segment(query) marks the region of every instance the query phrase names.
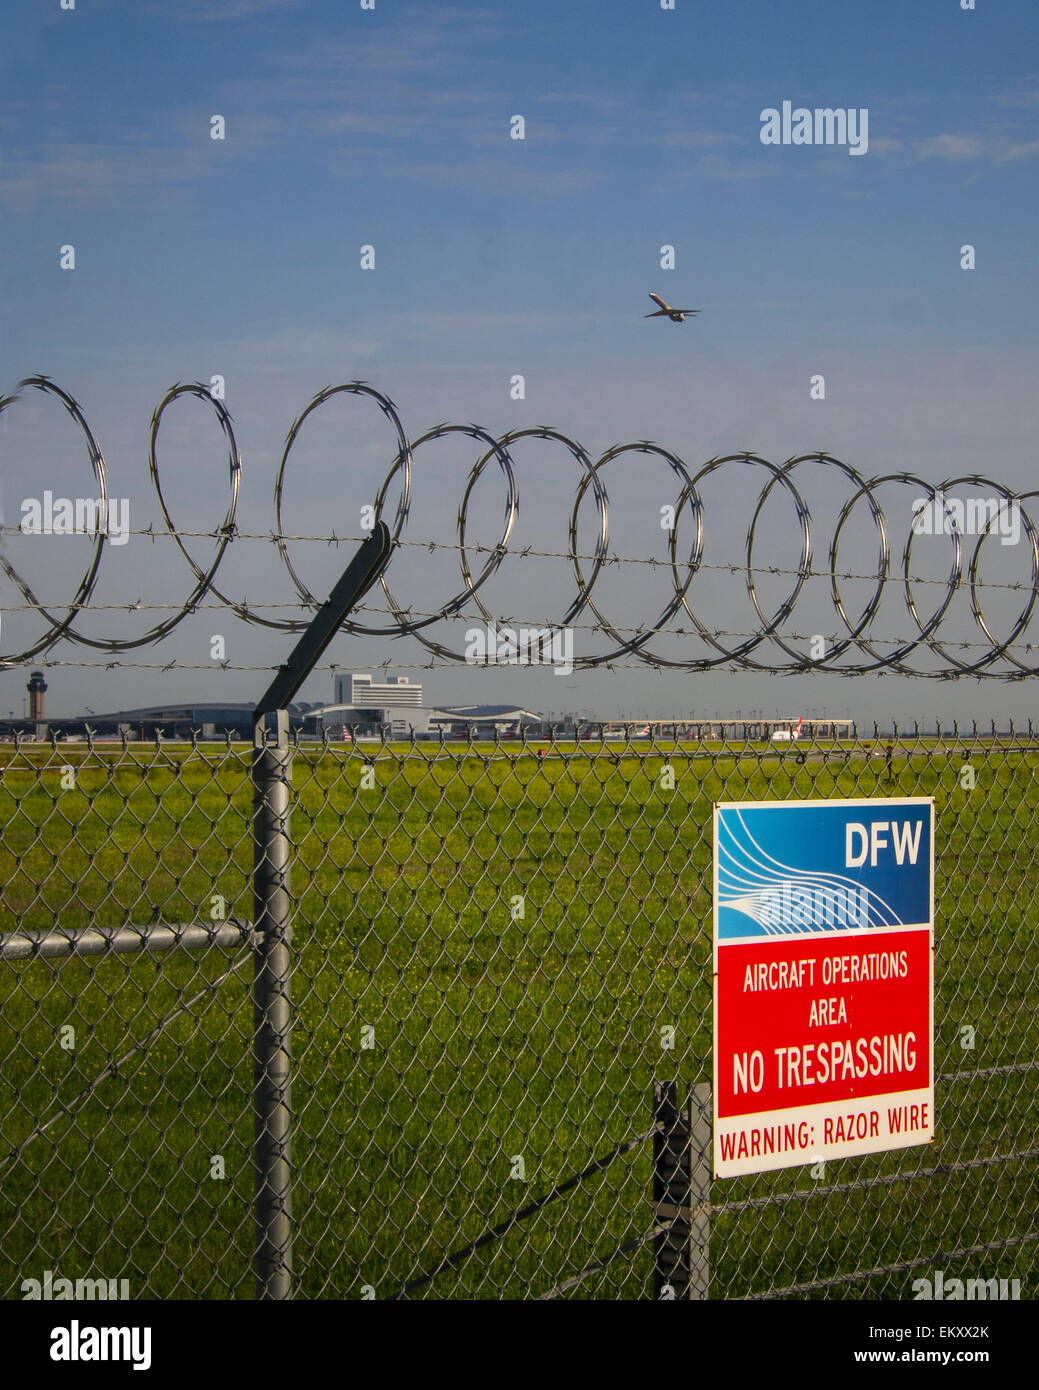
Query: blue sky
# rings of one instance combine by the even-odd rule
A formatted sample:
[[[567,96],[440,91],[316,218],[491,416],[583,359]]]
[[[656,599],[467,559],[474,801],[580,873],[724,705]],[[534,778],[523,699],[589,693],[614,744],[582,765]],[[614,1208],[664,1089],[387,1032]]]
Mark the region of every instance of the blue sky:
[[[43,371],[78,399],[105,449],[113,494],[131,498],[135,527],[159,516],[146,472],[149,415],[172,382],[223,375],[245,460],[241,520],[269,531],[273,482],[286,429],[319,387],[363,376],[395,399],[412,438],[442,420],[476,420],[494,432],[546,422],[583,441],[593,458],[616,441],[653,437],[697,468],[712,455],[752,449],[775,461],[823,447],[870,474],[909,469],[932,481],[977,470],[1022,490],[1035,485],[1035,239],[1039,138],[1039,11],[1025,3],[882,5],[677,3],[670,13],[653,0],[448,4],[185,0],[182,4],[80,0],[71,12],[48,0],[5,15],[0,132],[3,322],[0,388]],[[602,712],[818,707],[867,719],[1028,715],[1026,687],[818,678],[587,672],[559,682],[547,673],[443,668],[420,675],[435,700],[481,699]],[[289,520],[303,533],[349,533],[392,459],[391,436],[357,403],[314,432],[294,474]],[[17,402],[0,433],[5,516],[45,487],[81,490],[86,468],[55,402]],[[49,676],[56,713],[171,698],[253,699],[258,672],[54,669]],[[180,525],[206,529],[226,507],[226,465],[203,410],[191,403],[167,436]],[[521,456],[523,545],[563,551],[576,478],[565,457],[532,448]],[[179,599],[189,591],[189,571],[171,545],[137,539],[106,554],[98,601]],[[760,111],[782,104],[869,109],[869,149],[763,146]],[[652,517],[675,493],[662,472],[607,480],[619,554],[660,552]],[[447,539],[473,450],[431,445],[408,532]],[[230,592],[288,603],[294,593],[268,542],[240,543],[221,574]],[[574,592],[562,561],[530,578],[529,562],[500,576],[514,616],[542,622]],[[12,539],[34,584],[84,568],[81,539]],[[418,643],[338,639],[329,656],[344,667],[429,660]],[[142,660],[204,665],[216,617],[196,616]],[[233,665],[276,663],[286,641],[225,618]],[[746,530],[735,485],[719,490],[715,559]],[[704,312],[683,326],[643,320],[649,288]],[[400,566],[402,597],[455,593],[459,579]],[[304,553],[315,590],[336,578],[336,554],[313,543]],[[82,620],[90,635],[139,633],[129,616],[105,612]],[[664,601],[636,576],[619,597],[652,616]],[[24,673],[0,673],[0,710],[20,706]],[[2,650],[33,632],[28,618],[4,615]],[[739,627],[740,615],[707,586],[708,606]],[[96,654],[64,642],[51,658],[95,661]],[[826,374],[827,401],[808,401],[811,373]],[[959,247],[976,246],[977,269],[961,271]],[[75,245],[76,270],[59,269],[59,247]],[[526,400],[509,400],[512,374],[525,375]],[[358,266],[363,243],[376,246],[375,271]],[[508,139],[513,114],[526,119],[526,140]],[[224,115],[228,138],[210,140],[212,115]],[[662,244],[675,245],[676,269],[659,268]],[[321,675],[303,693],[320,699],[332,682]]]

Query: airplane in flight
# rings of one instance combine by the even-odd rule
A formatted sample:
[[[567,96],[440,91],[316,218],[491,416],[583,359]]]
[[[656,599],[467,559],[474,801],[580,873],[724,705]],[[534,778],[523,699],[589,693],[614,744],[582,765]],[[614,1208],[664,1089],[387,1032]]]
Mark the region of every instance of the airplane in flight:
[[[667,316],[672,321],[678,323],[683,322],[688,315],[698,314],[700,309],[681,309],[673,308],[666,303],[664,299],[654,292],[650,292],[649,297],[661,307],[653,313],[643,316],[647,318],[662,316]]]

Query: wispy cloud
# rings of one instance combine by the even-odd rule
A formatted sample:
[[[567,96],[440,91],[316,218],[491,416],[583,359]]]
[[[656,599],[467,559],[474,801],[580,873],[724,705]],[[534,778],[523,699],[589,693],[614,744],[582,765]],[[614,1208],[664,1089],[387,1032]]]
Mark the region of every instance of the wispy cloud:
[[[1039,107],[1039,74],[1029,74],[1025,80],[1032,84],[1022,90],[1011,92],[1001,92],[992,97],[993,102],[1000,105],[1019,108],[1032,108]]]
[[[966,159],[978,157],[984,151],[984,143],[977,136],[945,133],[915,142],[915,152],[919,158],[938,157],[952,159]]]
[[[300,10],[307,0],[182,0],[174,8],[164,4],[163,8],[171,18],[189,22],[221,22],[253,17],[258,15],[289,10]]]
[[[426,312],[388,315],[386,321],[387,326],[406,327],[410,335],[423,335],[442,340],[446,337],[486,341],[486,334],[493,333],[502,344],[508,343],[511,334],[526,332],[553,335],[576,327],[587,330],[616,326],[619,317],[617,313],[504,312],[493,312],[477,310],[464,310],[455,312]]]
[[[1039,140],[1019,140],[1003,127],[986,131],[965,133],[949,132],[919,138],[870,136],[870,152],[876,155],[890,157],[894,164],[909,165],[931,159],[938,159],[964,163],[972,161],[998,165],[1029,157],[1039,152]]]
[[[781,162],[747,158],[745,153],[740,157],[708,148],[707,152],[694,164],[668,172],[666,179],[651,185],[653,192],[667,192],[698,178],[718,179],[724,181],[747,181],[780,177],[789,179],[791,170]]]
[[[0,173],[0,200],[13,209],[25,211],[48,199],[59,200],[64,207],[79,208],[123,204],[134,195],[146,190],[152,207],[177,200],[186,186],[219,173],[219,167],[203,148],[173,147],[149,144],[130,149],[110,145],[66,143],[46,146],[38,157],[10,161]]]
[[[712,148],[740,141],[740,137],[727,133],[688,129],[682,130],[665,130],[649,135],[646,142],[666,146],[672,146],[682,148]]]
[[[1006,163],[1034,156],[1039,154],[1039,139],[1013,145],[1000,157],[1000,162]]]
[[[903,153],[906,149],[906,142],[902,139],[891,136],[876,137],[871,134],[869,142],[869,150],[874,154],[890,155]]]
[[[472,191],[510,196],[519,194],[552,197],[585,191],[602,184],[605,174],[583,168],[543,169],[527,169],[516,163],[506,167],[501,159],[476,159],[468,161],[449,162],[429,161],[395,162],[388,172],[394,176],[431,183],[446,189],[466,188]]]
[[[579,106],[598,111],[615,111],[626,106],[625,100],[618,94],[606,92],[588,92],[572,91],[566,92],[554,90],[549,92],[534,94],[529,99],[534,105],[554,104]]]

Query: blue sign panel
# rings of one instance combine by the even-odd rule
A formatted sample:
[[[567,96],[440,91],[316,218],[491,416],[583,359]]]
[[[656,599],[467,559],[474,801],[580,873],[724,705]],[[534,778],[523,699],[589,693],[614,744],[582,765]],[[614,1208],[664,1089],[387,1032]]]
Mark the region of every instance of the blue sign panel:
[[[932,921],[933,888],[932,875],[933,798],[883,799],[725,804],[716,807],[716,930],[720,941],[925,925]]]

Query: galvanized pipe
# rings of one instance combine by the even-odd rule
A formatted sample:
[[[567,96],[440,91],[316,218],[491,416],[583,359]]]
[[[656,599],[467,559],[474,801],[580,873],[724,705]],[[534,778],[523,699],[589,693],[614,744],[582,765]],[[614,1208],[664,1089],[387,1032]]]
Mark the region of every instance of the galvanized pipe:
[[[275,741],[269,743],[263,718],[256,724],[252,768],[254,795],[254,919],[258,935],[254,969],[255,1261],[257,1299],[287,1299],[292,1296],[291,1141],[291,972],[290,819],[291,753],[288,745],[288,712],[279,709],[273,716],[276,727]]]
[[[28,931],[0,933],[0,960],[15,961],[31,959],[105,955],[109,953],[157,952],[178,948],[235,947],[249,945],[252,933],[252,924],[231,919],[221,924],[143,925],[139,927],[54,929],[36,933]]]

